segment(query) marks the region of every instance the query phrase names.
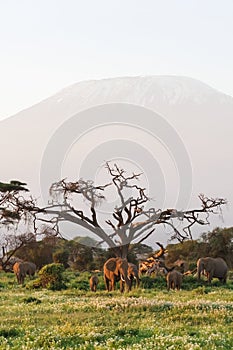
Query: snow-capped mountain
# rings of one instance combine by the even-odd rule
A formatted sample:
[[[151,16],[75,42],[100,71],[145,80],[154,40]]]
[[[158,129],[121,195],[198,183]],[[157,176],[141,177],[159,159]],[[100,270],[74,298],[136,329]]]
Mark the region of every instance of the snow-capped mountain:
[[[75,124],[77,135],[76,140],[66,140],[66,153],[62,162],[72,162],[78,159],[82,162],[95,158],[101,162],[109,159],[103,157],[111,157],[110,149],[113,150],[112,158],[130,158],[133,153],[133,149],[138,149],[139,153],[144,146],[146,150],[144,160],[150,162],[153,157],[160,172],[161,183],[169,193],[179,184],[179,180],[175,179],[174,172],[169,170],[173,165],[166,164],[166,157],[163,153],[165,148],[169,148],[167,154],[174,152],[164,141],[157,145],[154,139],[150,139],[149,131],[153,126],[153,118],[149,123],[145,117],[144,130],[132,127],[133,115],[129,127],[126,118],[124,128],[122,126],[122,121],[116,126],[110,117],[112,126],[108,128],[106,121],[101,130],[97,128],[93,118],[93,126],[87,114],[79,114],[93,107],[120,103],[143,107],[159,116],[167,123],[177,136],[181,141],[189,157],[193,173],[192,182],[192,197],[197,196],[201,191],[211,196],[221,196],[229,199],[229,208],[224,217],[225,221],[222,225],[233,225],[233,210],[231,204],[233,193],[232,179],[233,175],[233,140],[232,136],[233,124],[233,98],[224,94],[197,80],[188,77],[170,76],[150,76],[146,77],[127,77],[98,80],[84,81],[65,88],[47,99],[7,119],[0,122],[1,166],[1,181],[15,178],[27,182],[32,191],[36,195],[40,193],[40,174],[44,156],[54,137],[58,137],[77,115],[81,124]],[[69,177],[71,166],[64,165],[63,175]],[[54,147],[54,156],[65,140],[61,137],[58,147]],[[135,156],[134,162],[140,167],[140,159]],[[124,151],[122,155],[119,147],[121,140]],[[49,166],[53,167],[52,163],[47,165],[49,178]],[[153,181],[150,174],[149,182]],[[98,156],[94,157],[98,149]],[[141,167],[144,171],[145,163]],[[163,150],[161,143],[165,144]],[[89,153],[94,156],[89,158]],[[178,196],[175,192],[173,197]]]
[[[187,77],[167,76],[150,76],[146,77],[128,77],[97,80],[86,81],[78,83],[64,89],[55,95],[54,96],[57,100],[57,102],[64,102],[73,98],[75,101],[79,96],[79,104],[83,105],[92,101],[99,104],[99,98],[108,103],[111,98],[115,101],[122,101],[122,99],[131,103],[136,103],[141,105],[145,104],[155,108],[157,104],[174,105],[192,102],[198,104],[207,103],[212,100],[218,95],[218,99],[223,103],[232,100],[229,96],[220,93],[202,82]]]

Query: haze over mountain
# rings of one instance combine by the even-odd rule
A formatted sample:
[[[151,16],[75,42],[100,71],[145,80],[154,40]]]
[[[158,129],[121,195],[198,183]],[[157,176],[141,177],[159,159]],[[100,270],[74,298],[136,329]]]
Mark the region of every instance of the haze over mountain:
[[[92,107],[116,103],[130,104],[146,108],[153,111],[169,123],[171,127],[181,140],[189,156],[193,173],[192,181],[191,206],[199,204],[195,199],[200,192],[213,197],[217,196],[226,198],[229,202],[228,208],[224,210],[224,222],[215,217],[213,225],[229,226],[233,224],[233,210],[232,206],[233,188],[232,184],[233,174],[233,166],[232,162],[233,148],[232,128],[233,124],[233,98],[222,93],[199,81],[187,77],[171,76],[151,76],[147,77],[128,77],[86,81],[75,84],[66,88],[45,100],[7,119],[0,122],[1,156],[1,181],[7,181],[13,177],[26,182],[35,196],[40,196],[40,181],[41,163],[49,143],[56,133],[56,129],[60,132],[67,127],[69,121],[81,112]],[[62,160],[63,168],[61,172],[63,177],[73,178],[78,172],[79,162],[84,163],[89,159],[89,152],[101,163],[107,160],[106,156],[116,159],[130,158],[134,146],[140,150],[144,147],[145,156],[144,161],[149,161],[154,157],[162,179],[158,180],[158,187],[165,186],[165,192],[159,194],[157,204],[172,205],[177,195],[179,180],[175,174],[176,159],[171,160],[171,150],[169,146],[149,135],[147,130],[153,127],[148,124],[145,118],[145,130],[139,130],[137,126],[133,127],[131,122],[126,118],[124,128],[121,121],[117,126],[118,119],[109,126],[103,125],[99,128],[90,121],[88,129],[81,125],[85,118],[80,118],[80,125],[81,135],[76,122],[77,136],[75,140],[66,140],[66,155]],[[135,154],[134,165],[144,171],[145,165],[140,164],[140,159]],[[147,175],[149,183],[157,181],[157,175],[151,173]],[[122,149],[127,153],[121,153],[120,142],[125,145]],[[50,162],[47,166],[49,178],[50,170]],[[55,146],[54,155],[59,151]],[[65,140],[61,139],[59,145]],[[110,149],[113,149],[112,157]],[[52,181],[60,180],[57,178]]]

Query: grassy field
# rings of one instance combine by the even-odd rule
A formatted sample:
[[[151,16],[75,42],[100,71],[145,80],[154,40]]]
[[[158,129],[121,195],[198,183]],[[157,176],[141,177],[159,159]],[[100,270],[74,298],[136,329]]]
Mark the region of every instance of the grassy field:
[[[88,292],[88,274],[78,274],[68,273],[67,278],[67,289],[62,291],[36,290],[16,285],[14,274],[0,273],[0,349],[24,350],[51,349],[153,349],[233,349],[233,282],[228,282],[227,286],[223,287],[216,282],[210,287],[198,284],[190,278],[184,285],[184,289],[178,292],[166,290],[165,281],[161,279],[153,284],[147,278],[142,281],[142,287],[127,294],[121,295],[119,291],[108,293],[104,290],[103,281],[99,284],[100,290],[95,293]]]

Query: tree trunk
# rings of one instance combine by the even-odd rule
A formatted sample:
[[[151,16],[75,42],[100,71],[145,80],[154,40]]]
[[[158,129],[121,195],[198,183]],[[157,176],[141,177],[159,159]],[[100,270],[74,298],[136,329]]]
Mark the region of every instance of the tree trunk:
[[[129,244],[125,244],[127,245],[124,245],[112,248],[116,257],[125,258],[127,259],[129,248]]]

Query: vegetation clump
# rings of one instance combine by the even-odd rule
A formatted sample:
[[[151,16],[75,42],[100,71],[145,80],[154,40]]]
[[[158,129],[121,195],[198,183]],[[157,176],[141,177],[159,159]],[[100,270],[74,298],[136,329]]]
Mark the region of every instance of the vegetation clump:
[[[63,274],[63,273],[65,269],[63,265],[64,264],[56,263],[51,263],[53,264],[44,265],[46,266],[42,267],[38,274],[39,278],[33,282],[33,286],[36,288],[43,287],[41,288],[46,288],[50,290],[61,290],[66,288],[65,281]]]
[[[30,297],[25,298],[23,299],[24,303],[28,304],[29,303],[33,303],[40,304],[41,302],[41,300],[35,297],[30,296]]]

